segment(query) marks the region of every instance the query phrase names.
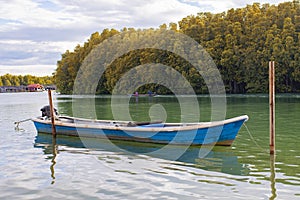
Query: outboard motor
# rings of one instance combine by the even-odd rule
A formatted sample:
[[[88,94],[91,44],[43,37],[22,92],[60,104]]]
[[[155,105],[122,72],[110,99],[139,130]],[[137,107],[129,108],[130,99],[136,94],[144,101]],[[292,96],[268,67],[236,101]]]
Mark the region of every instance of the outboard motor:
[[[52,118],[51,117],[50,106],[48,105],[46,106],[45,106],[39,110],[42,111],[42,117]],[[54,108],[54,118],[57,114],[58,116],[57,110],[58,109]]]

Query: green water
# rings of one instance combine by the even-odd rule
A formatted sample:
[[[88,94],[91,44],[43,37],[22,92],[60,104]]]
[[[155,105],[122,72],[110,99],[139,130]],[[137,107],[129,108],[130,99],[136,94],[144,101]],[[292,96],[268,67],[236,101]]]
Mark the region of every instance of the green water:
[[[159,145],[114,141],[113,142],[91,139],[82,140],[78,138],[68,137],[58,137],[54,144],[50,135],[37,134],[32,123],[27,122],[20,125],[21,130],[15,130],[13,122],[40,115],[39,109],[48,103],[46,93],[22,93],[18,94],[0,94],[0,116],[1,144],[0,148],[2,155],[0,162],[0,199],[51,199],[55,198],[72,199],[300,199],[300,149],[299,145],[300,119],[300,95],[276,95],[276,157],[269,157],[269,104],[267,95],[243,95],[227,96],[226,118],[247,114],[249,118],[246,127],[242,127],[236,139],[231,147],[193,147],[186,149],[181,146],[166,147]],[[61,115],[74,115],[73,105],[80,105],[84,111],[86,105],[95,105],[96,118],[101,119],[113,119],[120,113],[125,111],[121,108],[127,106],[132,120],[143,121],[162,119],[168,122],[179,122],[183,119],[198,119],[202,121],[211,120],[211,100],[209,96],[198,96],[200,116],[196,116],[192,109],[187,112],[181,110],[182,104],[191,105],[191,97],[185,97],[182,103],[175,96],[166,96],[135,98],[119,97],[117,105],[112,105],[110,96],[96,96],[94,103],[90,97],[82,96],[75,97],[55,94],[54,103]],[[95,117],[91,112],[86,113],[82,112],[78,114],[87,117]],[[204,157],[198,155],[200,150],[206,152]],[[117,106],[117,111],[112,112],[112,106]],[[158,151],[164,148],[168,151]]]

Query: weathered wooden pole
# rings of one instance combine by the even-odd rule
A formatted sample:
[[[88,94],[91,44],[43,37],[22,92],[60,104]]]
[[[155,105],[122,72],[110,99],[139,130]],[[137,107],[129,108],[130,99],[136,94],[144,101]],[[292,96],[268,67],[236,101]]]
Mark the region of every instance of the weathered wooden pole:
[[[51,89],[48,89],[48,96],[50,108],[51,121],[52,127],[52,134],[55,138],[56,134],[55,122],[54,109],[52,101],[52,96]]]
[[[275,152],[275,63],[274,61],[270,61],[269,64],[269,101],[270,109],[269,107],[270,113],[270,150],[270,154],[274,154]]]

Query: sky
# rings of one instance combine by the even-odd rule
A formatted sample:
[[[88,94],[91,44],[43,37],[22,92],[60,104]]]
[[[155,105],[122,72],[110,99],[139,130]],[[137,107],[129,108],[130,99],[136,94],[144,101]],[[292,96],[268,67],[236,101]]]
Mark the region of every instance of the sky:
[[[162,23],[178,22],[184,17],[201,12],[208,12],[217,13],[225,11],[231,8],[236,8],[243,7],[254,2],[276,4],[289,0],[184,0],[78,0],[0,0],[0,76],[9,73],[15,75],[22,75],[29,74],[37,76],[41,76],[52,75],[56,68],[57,61],[61,59],[61,55],[67,50],[73,50],[77,44],[82,44],[87,41],[91,34],[97,31],[101,33],[104,28],[114,28],[120,31],[123,27],[144,28],[158,28]]]

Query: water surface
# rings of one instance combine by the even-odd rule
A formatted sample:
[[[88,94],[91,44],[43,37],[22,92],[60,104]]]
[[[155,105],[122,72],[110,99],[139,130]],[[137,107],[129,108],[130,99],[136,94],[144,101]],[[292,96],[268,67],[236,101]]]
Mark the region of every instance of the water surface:
[[[0,199],[134,199],[300,199],[300,150],[299,146],[300,118],[300,95],[277,95],[276,102],[276,157],[269,157],[268,108],[268,97],[264,95],[239,95],[227,97],[227,117],[231,117],[246,114],[250,117],[246,127],[242,127],[236,140],[231,147],[200,148],[203,152],[207,150],[205,157],[199,156],[199,148],[193,147],[186,150],[179,146],[169,147],[168,152],[160,153],[161,145],[114,141],[112,145],[109,141],[90,139],[82,141],[78,138],[70,137],[59,137],[54,142],[51,136],[37,133],[31,121],[20,124],[20,130],[15,130],[14,122],[40,115],[40,108],[48,104],[47,93],[17,93],[13,94],[0,94],[0,133],[1,137],[0,182]],[[172,96],[161,96],[153,98],[130,99],[129,110],[133,120],[144,121],[162,117],[169,122],[179,122],[183,117],[178,100]],[[54,94],[54,104],[62,115],[73,115],[72,103],[83,101],[92,101],[88,98],[83,96],[74,99],[70,96]],[[96,117],[100,119],[110,119],[114,117],[111,108],[111,99],[106,96],[99,96],[95,99]],[[199,120],[210,120],[211,116],[210,110],[211,102],[209,96],[198,96],[200,111]],[[178,159],[174,160],[172,155],[176,154],[184,152]],[[186,97],[186,103],[189,104],[189,97]]]

